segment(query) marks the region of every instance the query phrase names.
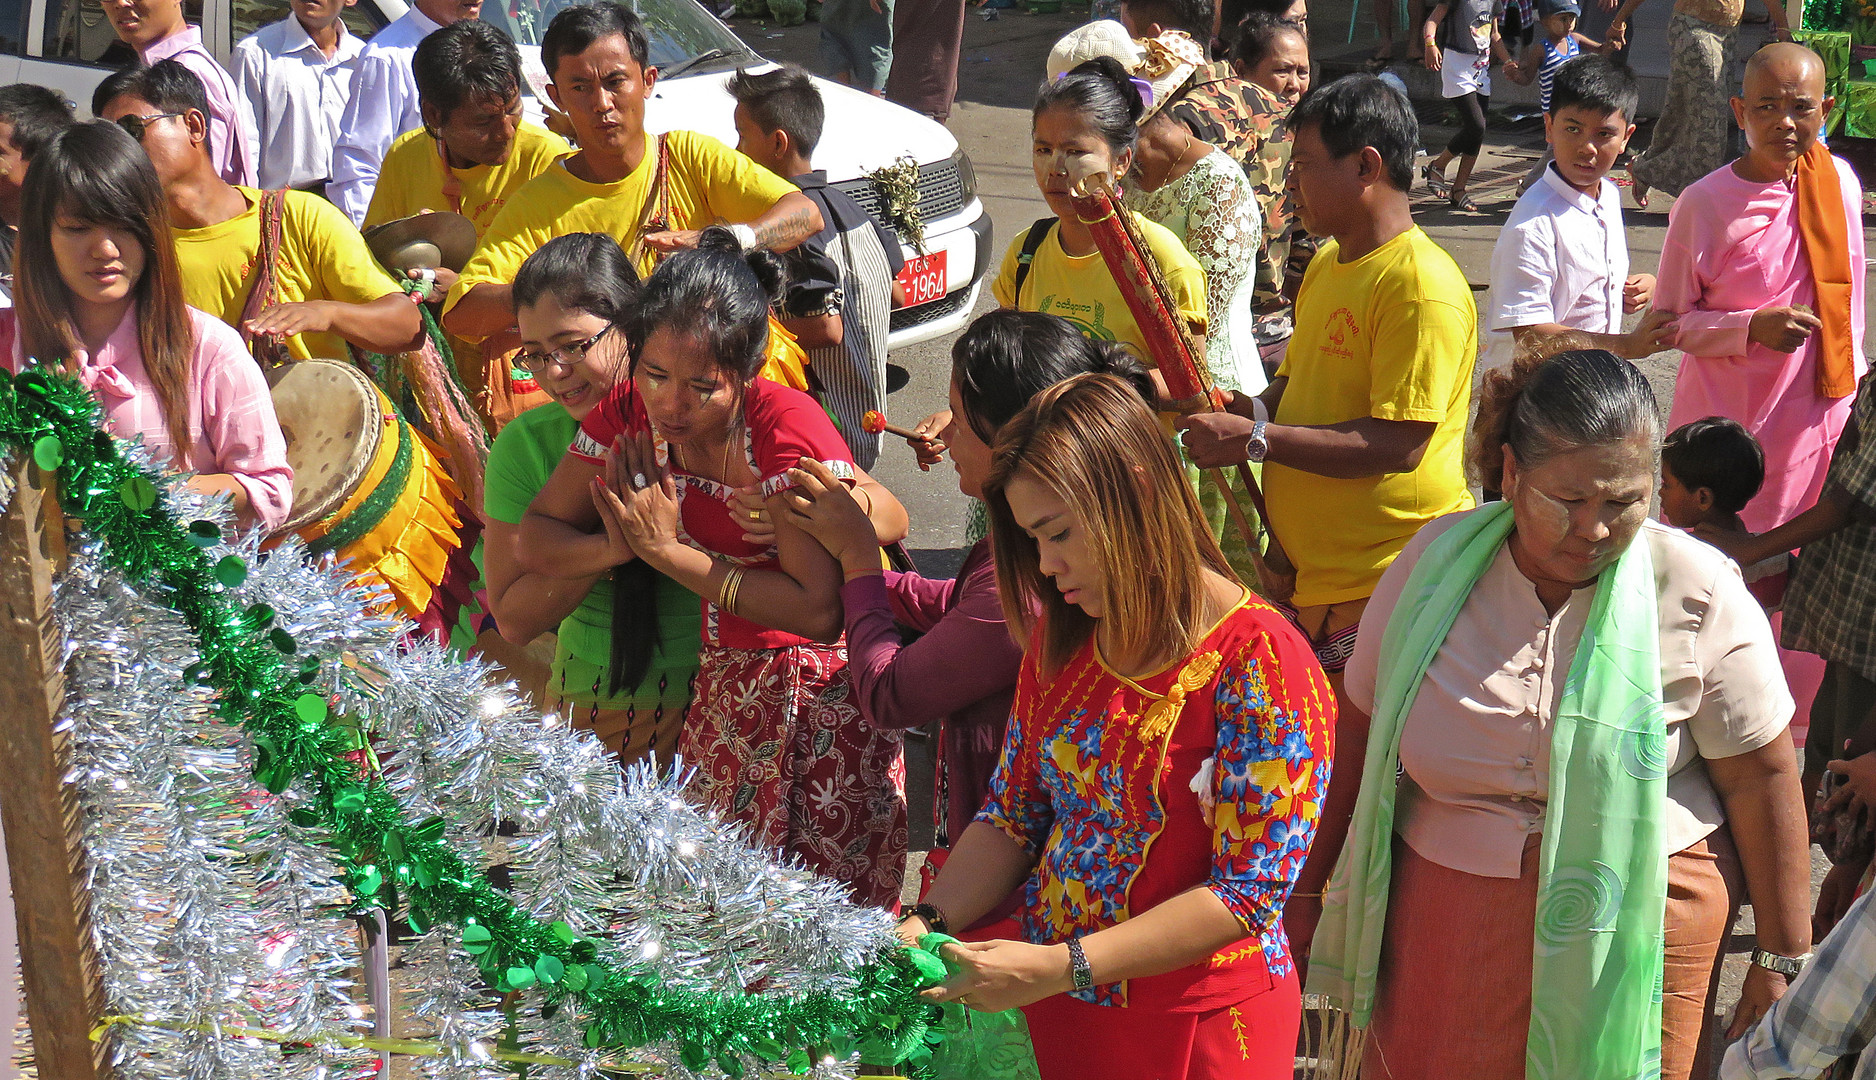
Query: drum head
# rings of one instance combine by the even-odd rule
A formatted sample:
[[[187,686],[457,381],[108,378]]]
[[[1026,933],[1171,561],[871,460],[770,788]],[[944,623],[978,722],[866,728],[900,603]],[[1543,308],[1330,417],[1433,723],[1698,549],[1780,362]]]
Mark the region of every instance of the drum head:
[[[289,532],[321,519],[341,505],[366,472],[377,453],[383,433],[384,411],[378,389],[351,363],[326,359],[311,359],[281,365],[265,373],[286,443],[288,464],[293,468],[293,511],[281,529]]]

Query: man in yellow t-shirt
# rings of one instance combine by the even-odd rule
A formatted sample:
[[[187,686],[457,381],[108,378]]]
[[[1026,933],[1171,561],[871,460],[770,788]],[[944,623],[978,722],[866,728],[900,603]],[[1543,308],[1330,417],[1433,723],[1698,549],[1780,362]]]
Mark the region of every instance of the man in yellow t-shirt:
[[[1329,239],[1309,265],[1295,307],[1295,333],[1278,376],[1258,398],[1235,397],[1228,412],[1183,419],[1187,451],[1201,467],[1262,460],[1271,530],[1295,568],[1293,605],[1330,677],[1338,709],[1336,767],[1318,837],[1285,916],[1285,926],[1306,957],[1327,876],[1339,854],[1359,788],[1369,720],[1343,692],[1342,675],[1363,611],[1383,572],[1418,529],[1436,517],[1473,506],[1463,470],[1463,446],[1477,346],[1477,316],[1469,285],[1451,258],[1413,223],[1409,201],[1418,125],[1406,98],[1375,76],[1357,75],[1330,82],[1299,105],[1288,120],[1294,141],[1287,187],[1304,227]]]
[[[513,327],[509,283],[524,260],[553,236],[585,231],[609,233],[635,256],[641,273],[649,273],[658,254],[694,246],[699,230],[714,223],[729,222],[746,245],[785,250],[816,234],[823,225],[818,208],[796,188],[709,136],[682,131],[667,135],[666,217],[644,211],[659,159],[657,140],[644,130],[644,108],[656,82],[657,69],[649,67],[649,44],[638,16],[621,4],[606,2],[565,7],[555,16],[542,40],[542,60],[551,77],[550,96],[571,122],[580,149],[519,189],[491,224],[445,303],[445,329],[468,340],[481,340]]]
[[[563,137],[522,120],[522,65],[515,43],[499,28],[479,20],[466,20],[433,32],[418,45],[412,61],[425,127],[398,136],[387,153],[363,224],[366,228],[426,211],[452,211],[470,218],[480,234],[487,229],[517,189],[573,150]]]
[[[432,32],[417,45],[412,62],[424,127],[400,135],[385,154],[364,223],[365,229],[426,211],[451,211],[469,217],[480,237],[517,190],[573,150],[562,137],[522,120],[522,62],[513,40],[491,23],[469,18]],[[448,335],[458,372],[473,392],[486,421],[497,429],[518,413],[548,400],[527,372],[514,369],[504,360],[513,350],[500,347],[486,359],[482,344]],[[439,267],[427,298],[440,302],[459,278],[454,270]]]
[[[1082,229],[1078,239],[1089,247],[1084,254],[1072,255],[1066,249],[1060,223],[1056,221],[1036,247],[1020,289],[1016,286],[1021,255],[1029,243],[1033,225],[1017,235],[1007,249],[992,288],[999,307],[1057,315],[1068,321],[1089,338],[1125,343],[1151,367],[1156,364],[1107,264]],[[1158,224],[1134,214],[1134,224],[1146,242],[1193,334],[1203,335],[1207,322],[1205,273],[1177,236]]]
[[[165,189],[186,301],[242,330],[241,315],[254,284],[261,240],[260,191],[228,184],[216,173],[207,146],[206,96],[198,77],[172,60],[111,75],[100,87],[95,99],[100,117],[135,127]],[[304,192],[286,191],[274,302],[244,327],[258,335],[284,338],[290,355],[344,358],[346,342],[375,353],[398,353],[418,346],[423,330],[416,306],[378,264],[349,220],[329,202]]]

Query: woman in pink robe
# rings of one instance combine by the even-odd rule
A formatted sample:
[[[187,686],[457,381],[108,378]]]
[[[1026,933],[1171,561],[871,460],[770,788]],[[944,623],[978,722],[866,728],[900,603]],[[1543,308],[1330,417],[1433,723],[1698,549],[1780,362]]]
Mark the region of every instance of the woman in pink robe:
[[[1785,522],[1817,502],[1833,449],[1849,415],[1853,396],[1826,399],[1817,390],[1817,333],[1792,353],[1782,353],[1747,338],[1751,316],[1764,307],[1815,305],[1816,289],[1798,226],[1794,183],[1780,179],[1767,183],[1744,179],[1728,164],[1688,187],[1673,206],[1660,262],[1654,307],[1678,314],[1678,346],[1683,350],[1669,423],[1670,430],[1708,415],[1726,416],[1744,424],[1764,445],[1765,486],[1740,515],[1747,529],[1757,534]],[[1859,380],[1865,371],[1864,253],[1860,186],[1847,164],[1835,158],[1847,216],[1853,288],[1852,327],[1855,372]],[[1806,717],[1824,665],[1817,656],[1780,649],[1800,720]]]

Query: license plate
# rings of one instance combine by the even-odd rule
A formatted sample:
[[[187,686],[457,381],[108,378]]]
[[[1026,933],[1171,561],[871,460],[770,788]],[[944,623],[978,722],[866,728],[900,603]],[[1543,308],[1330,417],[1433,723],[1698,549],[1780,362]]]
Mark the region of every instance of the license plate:
[[[947,253],[943,250],[908,259],[898,278],[905,294],[905,307],[915,306],[943,298],[948,290]]]

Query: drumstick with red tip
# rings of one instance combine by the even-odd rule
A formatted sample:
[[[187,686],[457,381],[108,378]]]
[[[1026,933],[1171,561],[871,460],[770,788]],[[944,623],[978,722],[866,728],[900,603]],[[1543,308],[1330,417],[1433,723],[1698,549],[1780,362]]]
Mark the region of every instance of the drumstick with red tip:
[[[888,423],[881,411],[871,410],[862,415],[862,429],[869,434],[885,433],[916,442],[931,442],[931,437]]]

